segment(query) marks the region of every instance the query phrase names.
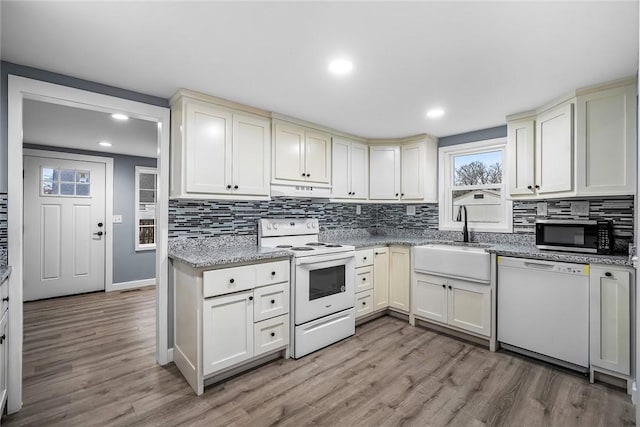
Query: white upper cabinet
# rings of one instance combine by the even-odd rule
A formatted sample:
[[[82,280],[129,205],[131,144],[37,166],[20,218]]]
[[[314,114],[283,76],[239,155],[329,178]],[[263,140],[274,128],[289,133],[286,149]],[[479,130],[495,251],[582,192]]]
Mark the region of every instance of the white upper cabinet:
[[[366,199],[368,196],[369,166],[368,149],[367,145],[337,137],[334,137],[332,151],[332,197],[346,199]]]
[[[422,200],[424,197],[424,167],[425,159],[423,142],[401,145],[401,192],[400,196],[402,200]]]
[[[578,150],[577,173],[577,191],[582,195],[619,195],[634,194],[636,187],[636,153],[637,105],[636,84],[630,84],[625,86],[602,90],[578,96],[577,103],[577,132],[576,143]]]
[[[328,186],[330,182],[331,172],[331,135],[293,124],[277,121],[274,128],[274,141],[273,164],[274,172],[273,183],[282,184],[302,184]]]
[[[508,117],[508,160],[509,193],[512,199],[541,199],[563,197],[631,195],[635,193],[637,100],[635,79],[627,79],[576,91],[574,96],[566,98],[557,103],[543,107],[536,111]]]
[[[535,158],[536,170],[536,182],[535,187],[538,193],[543,194],[572,191],[573,173],[573,103],[567,103],[538,115],[536,126],[536,154]]]
[[[401,176],[400,171],[400,146],[371,146],[369,151],[370,159],[370,199],[385,200],[398,200],[400,195],[400,180]]]
[[[193,198],[264,198],[269,196],[271,134],[270,121],[267,117],[236,110],[204,101],[183,96],[179,96],[172,105],[171,178],[171,196]]]

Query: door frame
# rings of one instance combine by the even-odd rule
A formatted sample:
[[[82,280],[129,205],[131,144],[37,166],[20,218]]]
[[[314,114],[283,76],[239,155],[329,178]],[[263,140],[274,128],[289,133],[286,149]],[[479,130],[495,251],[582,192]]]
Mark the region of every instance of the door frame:
[[[168,108],[157,106],[17,76],[8,75],[8,103],[7,108],[8,142],[8,264],[13,268],[9,280],[9,294],[8,385],[7,410],[9,414],[19,411],[22,405],[22,381],[23,317],[23,212],[24,208],[23,187],[23,99],[33,99],[68,106],[109,113],[117,112],[125,113],[131,117],[158,123],[158,185],[156,269],[156,360],[161,365],[170,363],[170,355],[168,344],[168,213],[170,113]]]
[[[30,149],[23,149],[23,158],[25,156],[66,160],[84,161],[96,163],[100,163],[105,165],[105,253],[104,268],[104,278],[105,292],[112,289],[113,265],[113,165],[114,163],[113,158],[89,155],[60,152],[50,150]]]

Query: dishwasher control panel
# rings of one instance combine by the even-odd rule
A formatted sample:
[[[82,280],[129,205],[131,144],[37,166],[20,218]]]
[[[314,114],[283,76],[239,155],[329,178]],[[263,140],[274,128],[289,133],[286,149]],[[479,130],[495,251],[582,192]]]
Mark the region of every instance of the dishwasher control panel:
[[[588,266],[584,265],[575,266],[573,265],[556,265],[553,271],[565,273],[585,275],[588,275]]]

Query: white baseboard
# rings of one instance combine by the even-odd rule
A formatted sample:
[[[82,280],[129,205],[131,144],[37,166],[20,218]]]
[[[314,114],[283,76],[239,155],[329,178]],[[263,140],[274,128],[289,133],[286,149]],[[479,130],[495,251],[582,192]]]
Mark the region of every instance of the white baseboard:
[[[169,348],[168,351],[168,362],[173,362],[174,360],[174,350],[173,348]]]
[[[115,283],[105,287],[105,292],[119,291],[124,290],[138,288],[148,286],[156,286],[156,278],[151,278],[150,279],[134,280],[134,281]]]

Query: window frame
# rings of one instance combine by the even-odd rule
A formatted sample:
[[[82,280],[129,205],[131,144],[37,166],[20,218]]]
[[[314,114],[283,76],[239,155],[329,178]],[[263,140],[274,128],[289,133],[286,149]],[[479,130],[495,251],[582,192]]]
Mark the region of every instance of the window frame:
[[[154,244],[140,244],[140,197],[140,174],[154,174],[156,177],[156,185],[155,189],[156,193],[155,201],[156,211],[157,212],[158,198],[157,194],[158,188],[158,175],[157,168],[142,166],[135,166],[135,184],[134,189],[135,195],[134,200],[134,215],[135,219],[134,226],[134,243],[136,252],[152,250],[155,250],[157,245],[157,213],[154,217]]]
[[[439,167],[439,229],[445,231],[462,231],[463,222],[458,222],[453,220],[452,194],[454,190],[465,190],[484,189],[489,185],[493,188],[500,188],[501,194],[501,204],[504,215],[504,220],[497,223],[473,223],[469,222],[468,227],[469,231],[480,232],[513,233],[513,212],[512,201],[508,199],[507,191],[508,187],[507,143],[507,137],[498,138],[442,147],[438,149]],[[500,150],[502,154],[502,183],[498,185],[490,184],[485,185],[459,186],[454,186],[454,169],[453,162],[455,157],[462,155],[478,154]]]

